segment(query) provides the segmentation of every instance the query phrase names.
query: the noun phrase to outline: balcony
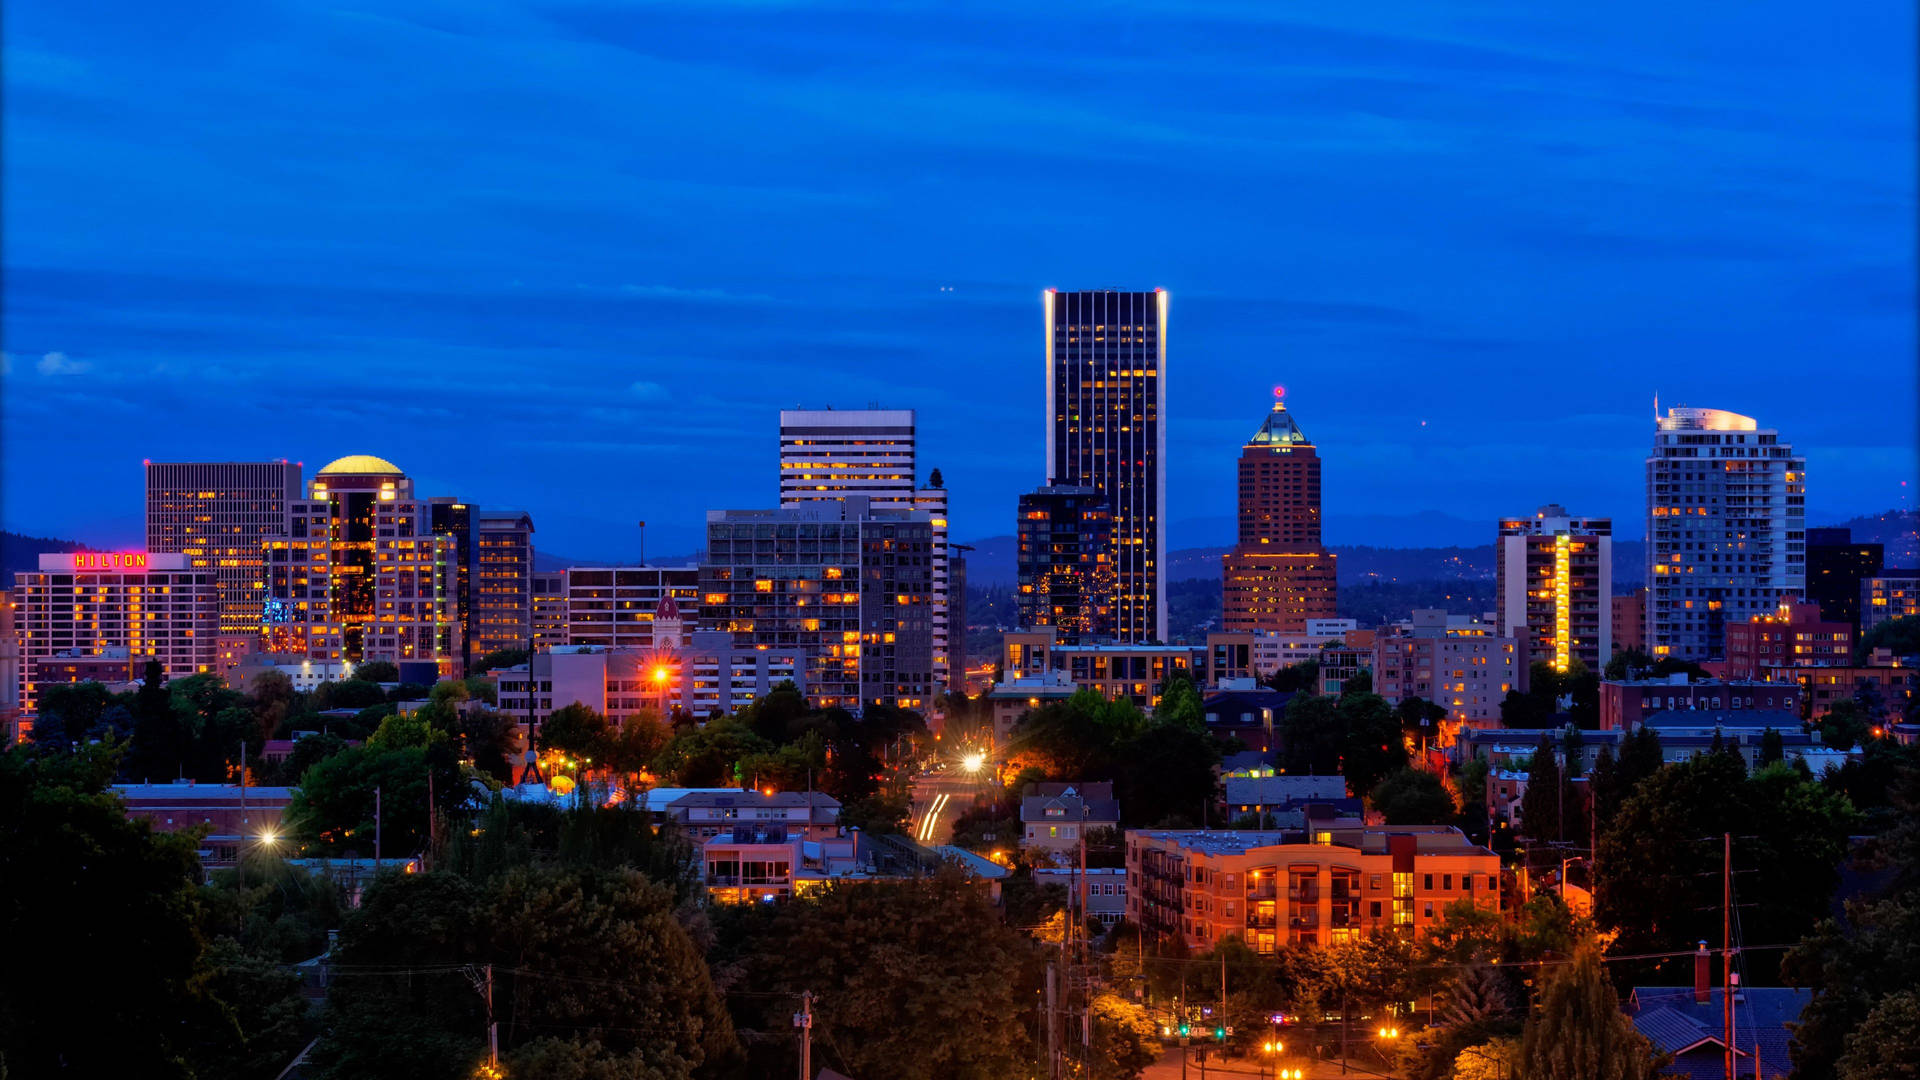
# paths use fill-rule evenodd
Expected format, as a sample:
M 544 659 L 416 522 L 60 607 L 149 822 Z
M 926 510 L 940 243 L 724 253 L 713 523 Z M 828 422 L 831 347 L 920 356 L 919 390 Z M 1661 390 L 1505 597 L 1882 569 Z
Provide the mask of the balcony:
M 1296 930 L 1309 930 L 1316 929 L 1319 924 L 1317 913 L 1310 913 L 1292 916 L 1289 920 L 1289 926 Z
M 1257 883 L 1250 888 L 1246 895 L 1249 901 L 1269 901 L 1277 899 L 1278 893 L 1277 887 L 1272 881 L 1268 880 Z
M 1251 914 L 1247 917 L 1246 925 L 1249 929 L 1264 930 L 1271 930 L 1276 928 L 1278 922 L 1276 916 L 1269 914 Z

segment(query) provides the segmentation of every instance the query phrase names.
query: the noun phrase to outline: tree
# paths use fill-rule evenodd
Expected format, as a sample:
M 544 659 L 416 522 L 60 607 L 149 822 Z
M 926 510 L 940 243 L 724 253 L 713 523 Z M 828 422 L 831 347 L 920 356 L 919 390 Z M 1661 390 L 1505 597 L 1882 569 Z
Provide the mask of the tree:
M 1289 701 L 1280 723 L 1282 765 L 1286 772 L 1303 775 L 1338 775 L 1340 771 L 1340 755 L 1344 733 L 1335 698 L 1319 695 L 1299 694 Z
M 1336 716 L 1345 733 L 1341 748 L 1342 760 L 1341 771 L 1347 780 L 1349 789 L 1356 793 L 1370 791 L 1385 776 L 1408 765 L 1409 757 L 1399 718 L 1381 696 L 1368 692 L 1347 693 L 1343 691 L 1336 709 Z
M 352 673 L 353 679 L 376 683 L 397 683 L 400 679 L 399 669 L 393 662 L 385 660 L 366 660 L 354 666 Z
M 313 692 L 313 704 L 318 711 L 345 708 L 361 709 L 387 703 L 387 694 L 377 683 L 359 679 L 321 683 Z
M 1266 684 L 1276 691 L 1309 694 L 1317 694 L 1319 687 L 1319 663 L 1315 660 L 1309 660 L 1301 663 L 1287 666 L 1276 671 L 1267 678 Z
M 1763 768 L 1770 764 L 1782 761 L 1784 757 L 1783 740 L 1780 733 L 1770 726 L 1764 730 L 1758 761 L 1759 765 Z
M 1858 703 L 1849 700 L 1832 702 L 1824 716 L 1817 721 L 1816 726 L 1823 745 L 1831 749 L 1844 751 L 1849 750 L 1870 736 L 1871 724 Z
M 1652 1045 L 1619 1009 L 1619 1000 L 1601 964 L 1597 947 L 1589 942 L 1578 949 L 1571 964 L 1561 968 L 1547 985 L 1537 1012 L 1527 1022 L 1521 1049 L 1521 1073 L 1530 1080 L 1652 1080 L 1660 1070 Z
M 1521 812 L 1522 827 L 1526 836 L 1538 841 L 1564 840 L 1561 816 L 1563 793 L 1556 743 L 1551 733 L 1543 733 L 1533 755 L 1526 790 L 1522 797 Z
M 721 989 L 748 988 L 754 993 L 731 998 L 738 1028 L 752 1032 L 779 1032 L 780 1038 L 748 1040 L 750 1076 L 787 1076 L 795 1068 L 789 1018 L 799 991 L 826 986 L 815 1012 L 816 1061 L 853 1077 L 888 1077 L 910 1080 L 993 1078 L 1024 1074 L 1032 1056 L 1028 1027 L 1041 973 L 1035 944 L 1008 926 L 978 888 L 950 870 L 923 879 L 830 885 L 817 902 L 729 909 L 716 921 L 720 939 L 715 968 L 728 972 Z
M 306 735 L 295 741 L 292 749 L 273 771 L 271 779 L 286 786 L 299 786 L 306 771 L 314 765 L 348 748 L 346 741 L 338 736 L 326 733 L 314 733 Z
M 202 960 L 200 980 L 203 993 L 189 1028 L 193 1040 L 186 1054 L 196 1080 L 241 1080 L 275 1076 L 311 1039 L 316 1029 L 311 1009 L 304 995 L 301 975 L 270 958 L 248 950 L 232 939 L 223 937 L 211 943 Z
M 1811 1080 L 1831 1080 L 1840 1074 L 1840 1062 L 1855 1049 L 1855 1039 L 1879 1004 L 1913 990 L 1913 972 L 1920 969 L 1920 900 L 1901 892 L 1886 900 L 1848 903 L 1845 923 L 1828 918 L 1786 955 L 1780 970 L 1788 985 L 1813 989 L 1813 996 L 1800 1015 L 1791 1051 L 1796 1075 Z M 1853 1066 L 1864 1070 L 1876 1064 L 1867 1060 L 1868 1051 L 1854 1058 Z M 1888 1020 L 1905 1010 L 1898 1004 L 1882 1016 Z M 1892 1048 L 1910 1045 L 1911 1031 Z
M 507 648 L 491 651 L 474 663 L 470 675 L 479 675 L 493 670 L 516 667 L 528 663 L 528 652 L 523 648 Z
M 95 681 L 70 683 L 47 683 L 39 687 L 38 715 L 31 735 L 36 743 L 64 748 L 81 741 L 100 724 L 101 718 L 113 699 L 103 684 Z
M 83 746 L 78 753 L 53 755 L 18 746 L 0 756 L 0 935 L 8 944 L 7 960 L 0 967 L 0 1063 L 17 1077 L 188 1077 L 184 1043 L 202 999 L 196 972 L 202 946 L 194 920 L 197 837 L 192 833 L 154 834 L 148 822 L 129 820 L 119 798 L 106 789 L 117 767 L 114 750 Z M 110 971 L 114 990 L 103 994 L 101 978 Z
M 1920 1062 L 1920 993 L 1909 990 L 1883 997 L 1847 1041 L 1846 1051 L 1839 1060 L 1835 1071 L 1839 1080 L 1909 1080 L 1916 1075 L 1916 1062 Z
M 1643 650 L 1636 648 L 1623 648 L 1615 650 L 1604 666 L 1603 670 L 1604 678 L 1608 681 L 1618 682 L 1642 676 L 1650 671 L 1654 665 L 1654 659 Z
M 537 727 L 537 745 L 542 752 L 556 752 L 571 758 L 588 761 L 605 760 L 611 733 L 606 717 L 588 706 L 576 702 L 551 712 Z
M 1447 824 L 1451 822 L 1457 811 L 1453 794 L 1439 777 L 1426 770 L 1405 768 L 1388 775 L 1372 791 L 1368 798 L 1374 809 L 1383 815 L 1387 825 Z
M 1119 746 L 1116 793 L 1124 816 L 1129 822 L 1156 823 L 1173 816 L 1203 815 L 1217 798 L 1218 780 L 1214 769 L 1221 757 L 1213 739 L 1202 731 L 1176 722 L 1155 722 Z
M 1861 636 L 1855 648 L 1855 664 L 1864 664 L 1876 649 L 1884 648 L 1890 650 L 1895 657 L 1905 657 L 1920 654 L 1920 616 L 1904 616 L 1877 624 Z
M 1404 735 L 1408 741 L 1422 746 L 1439 736 L 1439 723 L 1449 715 L 1445 708 L 1423 698 L 1415 696 L 1404 698 L 1394 709 L 1400 719 Z
M 1157 1027 L 1145 1009 L 1111 992 L 1102 992 L 1095 995 L 1090 1003 L 1094 1042 L 1093 1051 L 1100 1064 L 1096 1074 L 1118 1080 L 1135 1080 L 1158 1058 L 1160 1050 Z
M 1495 1038 L 1479 1044 L 1463 1047 L 1458 1051 L 1455 1065 L 1450 1075 L 1453 1080 L 1512 1080 L 1519 1076 L 1521 1043 L 1511 1038 Z
M 1373 690 L 1373 683 L 1371 671 L 1363 669 L 1342 681 L 1339 696 L 1343 698 L 1354 696 L 1372 694 Z
M 1162 687 L 1161 699 L 1154 711 L 1153 717 L 1156 722 L 1187 727 L 1197 731 L 1204 731 L 1205 722 L 1203 700 L 1191 680 L 1182 676 L 1172 676 L 1167 679 Z

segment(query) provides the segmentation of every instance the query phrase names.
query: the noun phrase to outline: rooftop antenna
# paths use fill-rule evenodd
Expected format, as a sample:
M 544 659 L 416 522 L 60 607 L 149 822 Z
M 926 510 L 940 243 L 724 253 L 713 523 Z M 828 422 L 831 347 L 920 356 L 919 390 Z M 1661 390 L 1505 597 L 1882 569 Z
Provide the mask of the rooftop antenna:
M 1660 416 L 1658 393 L 1656 389 L 1653 396 L 1654 418 L 1657 424 Z

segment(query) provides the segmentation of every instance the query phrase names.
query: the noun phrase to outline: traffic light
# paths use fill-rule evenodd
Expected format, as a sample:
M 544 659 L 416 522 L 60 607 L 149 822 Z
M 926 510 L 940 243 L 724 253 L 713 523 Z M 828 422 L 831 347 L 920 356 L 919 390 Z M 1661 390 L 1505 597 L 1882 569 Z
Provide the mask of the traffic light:
M 1227 1029 L 1223 1026 L 1219 1026 L 1214 1029 L 1214 1035 L 1217 1040 L 1224 1041 L 1227 1035 Z
M 1184 1038 L 1189 1036 L 1191 1028 L 1189 1023 L 1183 1021 L 1179 1026 L 1179 1035 Z

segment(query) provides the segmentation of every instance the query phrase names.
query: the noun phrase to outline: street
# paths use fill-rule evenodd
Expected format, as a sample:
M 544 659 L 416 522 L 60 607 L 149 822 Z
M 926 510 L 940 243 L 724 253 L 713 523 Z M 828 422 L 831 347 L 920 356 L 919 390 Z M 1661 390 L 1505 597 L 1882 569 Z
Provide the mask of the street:
M 985 782 L 950 767 L 944 770 L 918 776 L 912 780 L 909 828 L 915 841 L 925 846 L 935 846 L 947 843 L 951 838 L 953 821 L 962 813 L 971 808 L 976 794 L 988 790 Z

